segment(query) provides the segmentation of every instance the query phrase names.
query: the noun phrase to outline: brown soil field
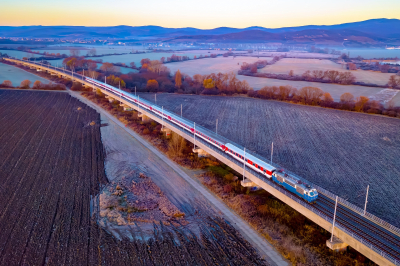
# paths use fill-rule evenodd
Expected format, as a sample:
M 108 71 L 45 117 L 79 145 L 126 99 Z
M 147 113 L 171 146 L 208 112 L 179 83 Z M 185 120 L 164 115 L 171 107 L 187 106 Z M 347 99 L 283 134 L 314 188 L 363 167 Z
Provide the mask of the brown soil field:
M 158 94 L 157 103 L 166 109 L 180 114 L 181 103 L 183 107 L 183 116 L 211 130 L 215 130 L 216 119 L 218 119 L 218 133 L 234 142 L 251 150 L 269 160 L 271 151 L 271 143 L 274 142 L 274 150 L 273 161 L 281 166 L 363 208 L 365 198 L 366 186 L 370 185 L 369 197 L 367 210 L 379 217 L 395 225 L 400 227 L 400 197 L 398 193 L 400 186 L 397 178 L 400 174 L 400 165 L 398 161 L 400 154 L 400 119 L 307 106 L 297 105 L 280 102 L 238 97 L 204 96 L 167 94 Z M 140 97 L 154 101 L 154 94 L 144 94 Z
M 290 70 L 293 70 L 295 75 L 302 75 L 306 71 L 320 70 L 324 71 L 329 70 L 336 70 L 342 72 L 348 71 L 344 65 L 337 64 L 329 60 L 315 59 L 286 58 L 284 58 L 272 65 L 269 65 L 259 70 L 259 72 L 264 73 L 284 74 L 288 74 Z M 389 77 L 394 74 L 388 73 L 384 73 L 373 71 L 367 71 L 359 69 L 360 70 L 350 71 L 356 77 L 356 81 L 375 84 L 380 85 L 385 85 L 388 83 Z
M 105 174 L 104 163 L 105 155 L 100 128 L 101 123 L 100 116 L 96 111 L 66 93 L 0 90 L 0 202 L 0 265 L 216 265 L 268 265 L 248 242 L 244 240 L 230 224 L 220 217 L 204 215 L 198 234 L 194 233 L 182 224 L 153 223 L 153 230 L 145 235 L 138 224 L 130 227 L 130 237 L 123 236 L 119 239 L 114 237 L 96 223 L 98 213 L 92 200 L 105 187 L 110 186 Z

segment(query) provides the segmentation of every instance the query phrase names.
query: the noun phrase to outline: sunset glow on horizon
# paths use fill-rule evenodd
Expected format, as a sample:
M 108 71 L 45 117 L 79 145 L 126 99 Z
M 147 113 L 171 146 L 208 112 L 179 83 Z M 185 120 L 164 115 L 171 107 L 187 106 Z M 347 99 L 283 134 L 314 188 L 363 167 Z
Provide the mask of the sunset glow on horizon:
M 34 1 L 20 0 L 14 1 L 6 0 L 1 4 L 0 15 L 0 26 L 53 25 L 91 26 L 104 26 L 127 25 L 132 26 L 155 25 L 174 28 L 189 27 L 208 29 L 219 27 L 228 27 L 243 28 L 253 26 L 259 26 L 273 28 L 308 25 L 329 25 L 360 21 L 376 18 L 395 18 L 400 19 L 400 1 L 396 0 L 339 0 L 332 2 L 313 0 L 302 2 L 294 0 L 282 1 L 271 0 L 267 1 L 229 1 L 225 0 L 219 1 L 204 0 L 200 2 L 176 0 L 166 1 L 157 0 L 145 1 L 113 0 L 113 2 L 105 0 L 95 0 L 80 1 L 74 0 L 58 2 L 46 0 L 38 0 Z

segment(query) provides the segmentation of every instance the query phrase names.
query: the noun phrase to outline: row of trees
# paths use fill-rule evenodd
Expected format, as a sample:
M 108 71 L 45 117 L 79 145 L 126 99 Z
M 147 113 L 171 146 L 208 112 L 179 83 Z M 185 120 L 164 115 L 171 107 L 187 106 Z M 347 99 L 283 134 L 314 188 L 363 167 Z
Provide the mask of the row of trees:
M 288 74 L 261 73 L 257 73 L 257 65 L 244 63 L 238 73 L 238 74 L 258 77 L 262 77 L 278 79 L 287 80 L 304 81 L 308 81 L 328 83 L 334 83 L 346 85 L 353 84 L 356 82 L 356 78 L 350 71 L 342 72 L 335 70 L 328 70 L 324 71 L 320 70 L 315 70 L 311 71 L 309 70 L 305 71 L 302 75 L 295 75 L 293 70 L 290 70 Z
M 400 115 L 400 108 L 394 108 L 393 103 L 389 103 L 389 109 L 385 110 L 383 106 L 377 101 L 371 101 L 368 97 L 362 96 L 356 98 L 350 93 L 343 93 L 340 97 L 340 102 L 335 102 L 331 94 L 318 88 L 309 86 L 299 89 L 289 86 L 266 86 L 258 91 L 250 90 L 249 91 L 247 96 L 264 99 L 271 99 L 285 101 L 289 101 L 293 103 L 300 103 L 309 105 L 313 105 L 338 109 L 354 111 L 388 115 L 393 116 Z
M 92 75 L 86 75 L 92 77 L 93 75 L 98 66 L 98 62 L 91 59 L 86 59 L 83 57 L 69 57 L 64 59 L 62 63 L 66 68 L 76 72 L 85 70 L 89 71 L 86 73 L 91 73 Z M 105 62 L 100 66 L 100 70 L 106 75 L 111 74 L 115 74 L 120 72 L 120 67 L 116 66 L 115 65 L 111 63 Z
M 356 80 L 355 76 L 350 72 L 346 71 L 347 72 L 340 72 L 336 70 L 328 70 L 324 71 L 320 70 L 312 70 L 314 71 L 306 70 L 301 76 L 304 80 L 309 81 L 322 81 L 327 80 L 331 83 L 335 83 L 342 84 L 346 85 L 354 83 Z M 295 76 L 293 75 L 289 75 L 294 71 L 290 71 L 288 76 Z
M 396 89 L 400 89 L 400 76 L 392 75 L 389 77 L 388 86 L 391 88 Z
M 66 89 L 65 85 L 56 83 L 53 83 L 45 84 L 38 80 L 33 83 L 32 88 L 31 86 L 32 82 L 29 80 L 23 80 L 20 84 L 18 88 L 23 89 L 32 89 L 51 90 L 64 90 Z M 13 88 L 13 85 L 11 81 L 9 80 L 5 80 L 1 85 L 1 87 L 9 88 Z

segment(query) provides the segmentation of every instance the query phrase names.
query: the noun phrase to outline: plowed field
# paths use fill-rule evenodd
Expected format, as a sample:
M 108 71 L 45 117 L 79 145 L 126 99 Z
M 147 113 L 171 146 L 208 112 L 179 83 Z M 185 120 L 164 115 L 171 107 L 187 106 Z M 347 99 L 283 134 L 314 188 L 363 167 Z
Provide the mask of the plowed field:
M 221 218 L 211 217 L 204 217 L 204 223 L 199 234 L 194 234 L 182 226 L 168 227 L 155 222 L 153 234 L 145 237 L 139 226 L 130 227 L 132 238 L 118 240 L 97 225 L 91 214 L 91 200 L 107 182 L 104 169 L 104 154 L 99 127 L 100 117 L 97 112 L 66 93 L 54 92 L 32 92 L 0 90 L 0 265 L 268 265 L 259 256 L 247 241 L 243 240 L 234 228 Z
M 269 160 L 271 152 L 271 143 L 274 142 L 274 150 L 273 161 L 281 166 L 363 208 L 364 204 L 367 185 L 370 185 L 367 211 L 395 225 L 400 227 L 400 178 L 400 119 L 292 104 L 280 102 L 240 97 L 202 96 L 169 94 L 157 94 L 157 104 L 162 105 L 165 109 L 180 115 L 182 103 L 183 107 L 183 116 L 215 132 L 216 120 L 218 118 L 218 133 L 234 142 L 239 144 Z M 140 96 L 154 103 L 154 94 L 144 94 Z

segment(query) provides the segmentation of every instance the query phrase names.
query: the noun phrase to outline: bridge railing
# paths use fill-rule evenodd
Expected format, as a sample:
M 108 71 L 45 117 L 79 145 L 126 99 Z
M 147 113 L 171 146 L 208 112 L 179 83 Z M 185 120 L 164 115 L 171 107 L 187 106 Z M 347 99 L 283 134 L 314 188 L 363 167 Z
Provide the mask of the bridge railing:
M 257 177 L 269 185 L 293 200 L 294 201 L 326 220 L 327 222 L 332 223 L 333 219 L 327 216 L 309 204 L 300 199 L 289 192 L 250 168 L 246 166 L 246 171 Z M 396 265 L 400 265 L 400 261 L 397 260 L 383 250 L 379 248 L 379 244 L 377 243 L 372 244 L 350 230 L 344 227 L 339 223 L 337 223 L 336 227 L 345 232 L 349 235 L 356 239 Z M 236 160 L 207 142 L 200 138 L 196 138 L 196 142 L 199 142 L 213 150 L 215 152 L 236 164 L 240 161 Z M 375 221 L 380 225 L 393 231 L 400 233 L 400 229 L 399 229 L 377 217 L 367 212 L 365 215 L 366 216 Z M 220 135 L 218 135 L 214 132 L 200 125 L 196 125 L 196 128 L 201 128 L 201 130 L 212 136 L 218 137 L 219 139 L 235 145 L 241 148 L 244 147 Z M 335 200 L 336 195 L 298 176 L 293 173 L 290 173 L 307 183 L 311 184 L 321 193 Z M 365 211 L 353 204 L 339 197 L 337 201 L 363 216 Z M 43 65 L 28 61 L 16 59 L 16 60 L 38 65 L 39 66 L 57 70 L 67 74 L 73 75 L 71 71 L 49 65 Z M 182 130 L 182 129 L 173 123 L 165 119 L 164 118 L 164 123 L 172 127 Z M 253 152 L 252 155 L 264 161 L 269 162 L 265 158 Z M 74 76 L 84 79 L 84 77 L 78 73 L 74 73 Z M 194 122 L 184 118 L 182 118 L 190 124 L 193 124 Z M 279 168 L 281 167 L 273 162 L 274 167 Z M 149 101 L 142 99 L 148 103 L 155 105 Z M 186 134 L 190 134 L 189 132 L 185 132 Z

